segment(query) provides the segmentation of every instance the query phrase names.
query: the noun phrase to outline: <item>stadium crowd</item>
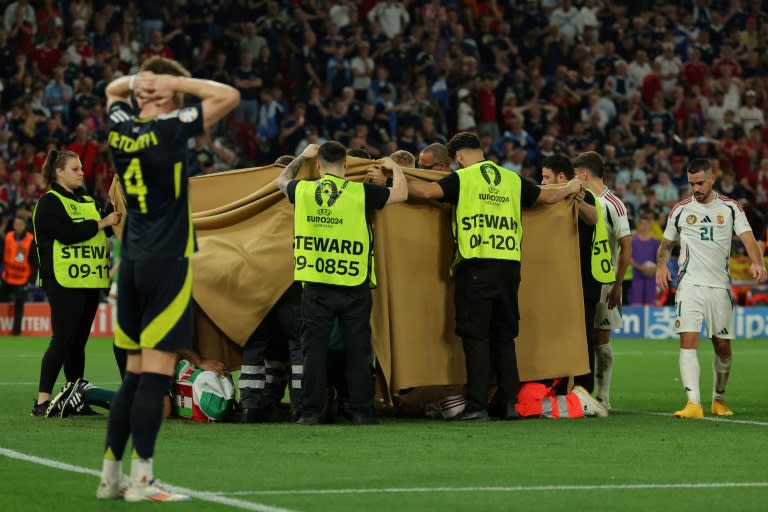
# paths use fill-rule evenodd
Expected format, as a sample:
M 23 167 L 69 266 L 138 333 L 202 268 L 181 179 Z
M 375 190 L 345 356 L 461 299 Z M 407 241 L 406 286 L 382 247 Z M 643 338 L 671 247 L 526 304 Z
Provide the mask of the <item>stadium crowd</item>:
M 88 191 L 103 201 L 114 173 L 106 139 L 104 87 L 114 78 L 134 72 L 145 58 L 155 55 L 176 58 L 197 76 L 231 84 L 240 91 L 242 100 L 231 117 L 191 142 L 193 174 L 273 162 L 281 154 L 298 154 L 307 144 L 335 140 L 377 158 L 404 149 L 416 155 L 429 144 L 446 141 L 456 131 L 477 131 L 489 159 L 538 181 L 542 159 L 561 151 L 571 156 L 593 149 L 605 156 L 609 172 L 605 181 L 627 205 L 632 226 L 643 214 L 652 221 L 652 232 L 660 238 L 670 206 L 688 194 L 684 163 L 695 156 L 710 157 L 721 173 L 718 189 L 742 203 L 757 235 L 764 238 L 768 205 L 768 128 L 766 124 L 768 57 L 768 17 L 759 2 L 708 0 L 673 1 L 529 0 L 324 1 L 186 0 L 117 2 L 104 0 L 18 0 L 5 4 L 0 32 L 0 226 L 9 231 L 17 214 L 27 219 L 42 192 L 41 167 L 48 148 L 72 149 L 83 163 Z

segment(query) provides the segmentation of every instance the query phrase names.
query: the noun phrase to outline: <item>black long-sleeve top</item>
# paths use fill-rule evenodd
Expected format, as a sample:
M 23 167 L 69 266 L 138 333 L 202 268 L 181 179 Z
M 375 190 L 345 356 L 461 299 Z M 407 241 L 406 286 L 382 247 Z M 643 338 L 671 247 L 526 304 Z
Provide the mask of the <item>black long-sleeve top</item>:
M 54 239 L 66 245 L 82 242 L 94 237 L 99 232 L 98 221 L 90 220 L 75 222 L 67 213 L 61 201 L 51 194 L 45 194 L 38 203 L 35 218 L 35 231 L 40 259 L 40 279 L 54 278 L 53 267 L 53 245 Z M 82 197 L 87 194 L 84 189 L 80 188 L 73 194 L 54 182 L 50 187 L 64 196 L 83 203 L 87 202 Z M 104 233 L 111 237 L 112 231 L 109 227 Z M 102 212 L 102 217 L 111 212 Z

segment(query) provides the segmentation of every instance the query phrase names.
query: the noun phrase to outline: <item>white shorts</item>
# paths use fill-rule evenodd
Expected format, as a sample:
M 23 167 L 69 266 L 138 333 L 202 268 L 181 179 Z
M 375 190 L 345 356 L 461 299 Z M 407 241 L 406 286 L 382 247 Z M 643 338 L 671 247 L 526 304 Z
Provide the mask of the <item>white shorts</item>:
M 715 336 L 722 339 L 735 339 L 735 330 L 733 316 L 733 306 L 730 290 L 722 288 L 716 288 L 691 284 L 684 284 L 677 289 L 675 298 L 676 312 L 675 330 L 677 333 L 690 332 L 700 333 L 702 328 L 702 321 L 706 326 L 705 336 L 709 338 Z
M 620 306 L 615 307 L 612 309 L 608 309 L 607 298 L 613 285 L 611 283 L 602 285 L 600 301 L 597 303 L 595 315 L 594 328 L 601 330 L 611 330 L 618 329 L 623 327 L 623 323 Z

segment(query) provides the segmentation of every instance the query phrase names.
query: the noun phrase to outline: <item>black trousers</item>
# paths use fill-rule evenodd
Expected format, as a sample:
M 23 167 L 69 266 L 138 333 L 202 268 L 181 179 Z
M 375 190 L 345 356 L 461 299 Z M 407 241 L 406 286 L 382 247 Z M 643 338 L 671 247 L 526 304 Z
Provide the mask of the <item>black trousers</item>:
M 13 301 L 14 307 L 14 316 L 12 330 L 12 335 L 17 336 L 21 334 L 24 309 L 24 307 L 27 297 L 27 291 L 26 286 L 23 285 L 19 286 L 2 283 L 2 295 Z
M 283 397 L 287 381 L 290 385 L 291 409 L 300 410 L 301 390 L 301 382 L 303 371 L 303 356 L 300 343 L 301 305 L 301 285 L 297 283 L 290 287 L 256 329 L 244 347 L 240 381 L 241 403 L 243 408 L 263 411 L 265 417 L 278 406 Z
M 42 360 L 38 392 L 51 393 L 63 365 L 66 381 L 73 381 L 83 377 L 85 365 L 85 347 L 99 302 L 100 289 L 65 288 L 59 285 L 54 278 L 44 280 L 44 287 L 50 305 L 53 336 Z
M 590 393 L 594 391 L 595 377 L 595 334 L 594 323 L 596 311 L 596 307 L 600 298 L 599 288 L 597 293 L 590 293 L 585 290 L 584 297 L 584 308 L 586 335 L 589 366 L 590 370 L 586 374 L 574 377 L 574 384 L 582 386 Z
M 462 338 L 465 357 L 467 378 L 466 395 L 468 413 L 488 408 L 488 396 L 492 360 L 495 368 L 501 401 L 514 401 L 520 385 L 515 346 L 515 339 L 519 331 L 519 309 L 517 300 L 520 281 L 520 263 L 495 260 L 468 260 L 460 264 L 455 276 L 456 333 Z
M 370 369 L 369 358 L 371 351 L 371 338 L 370 317 L 372 304 L 371 293 L 367 283 L 354 287 L 337 286 L 314 283 L 305 283 L 302 295 L 302 319 L 301 340 L 304 357 L 303 392 L 303 407 L 302 414 L 306 416 L 315 416 L 320 414 L 326 396 L 327 384 L 327 358 L 330 336 L 335 320 L 338 316 L 345 346 L 346 383 L 349 391 L 348 412 L 356 414 L 372 415 L 373 395 L 373 381 Z

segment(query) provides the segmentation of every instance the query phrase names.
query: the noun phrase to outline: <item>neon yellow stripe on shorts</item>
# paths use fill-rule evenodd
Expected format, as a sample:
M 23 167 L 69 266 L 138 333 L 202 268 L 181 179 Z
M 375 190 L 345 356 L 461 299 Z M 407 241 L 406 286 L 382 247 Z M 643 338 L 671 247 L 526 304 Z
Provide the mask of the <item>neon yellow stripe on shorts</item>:
M 140 338 L 140 344 L 142 348 L 154 348 L 158 343 L 162 341 L 182 317 L 190 303 L 191 299 L 192 278 L 191 273 L 191 262 L 188 262 L 186 275 L 183 286 L 179 293 L 168 306 L 153 319 L 142 332 Z
M 115 322 L 114 331 L 114 344 L 119 348 L 127 350 L 136 350 L 140 349 L 139 343 L 134 340 L 123 331 L 120 326 L 118 322 Z

